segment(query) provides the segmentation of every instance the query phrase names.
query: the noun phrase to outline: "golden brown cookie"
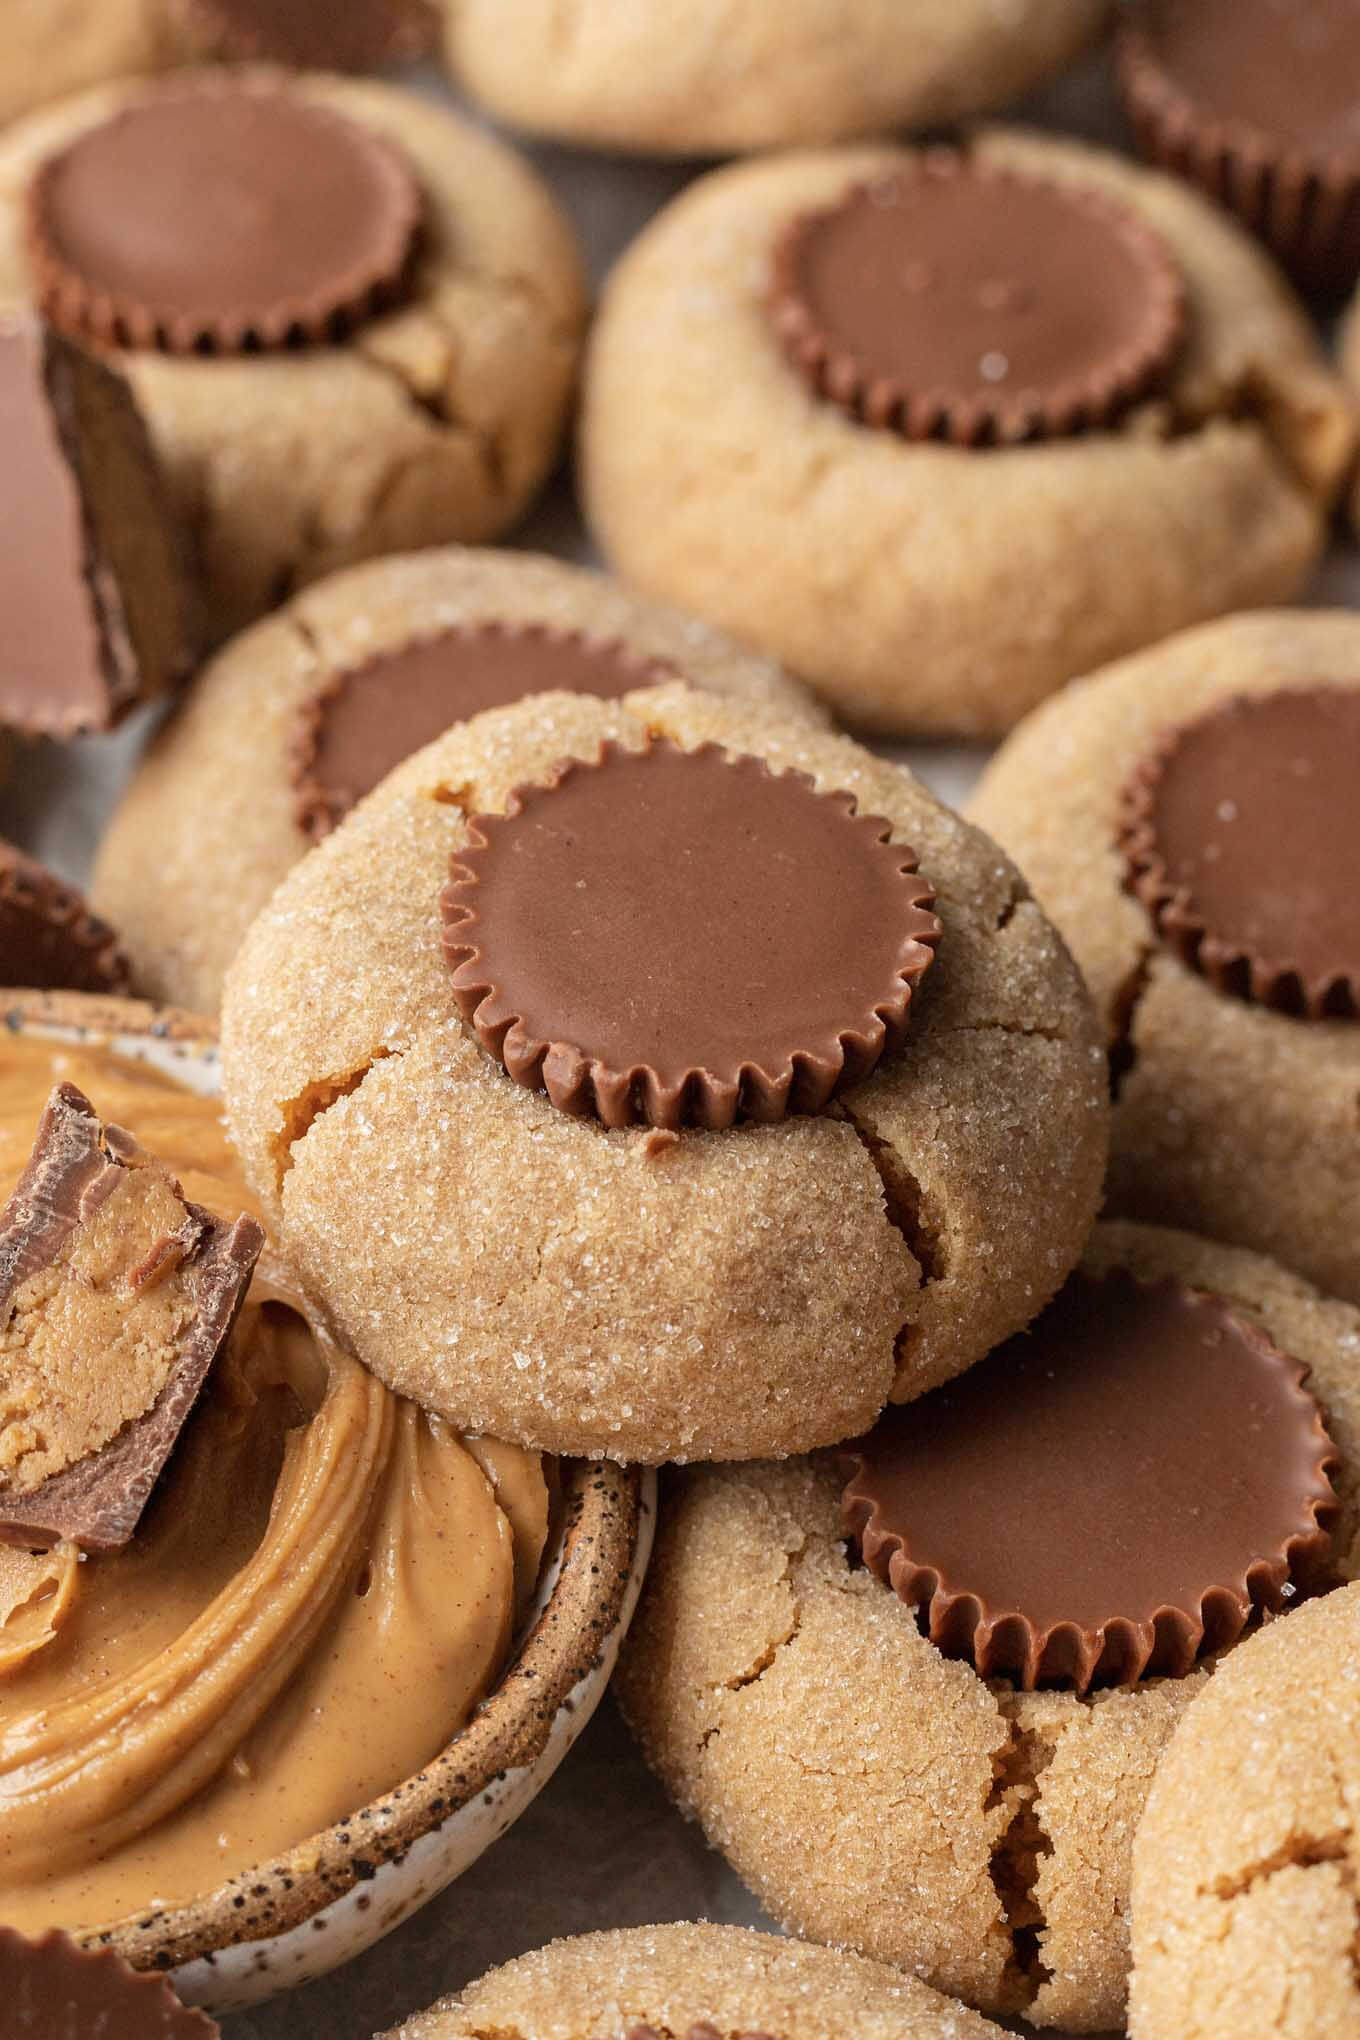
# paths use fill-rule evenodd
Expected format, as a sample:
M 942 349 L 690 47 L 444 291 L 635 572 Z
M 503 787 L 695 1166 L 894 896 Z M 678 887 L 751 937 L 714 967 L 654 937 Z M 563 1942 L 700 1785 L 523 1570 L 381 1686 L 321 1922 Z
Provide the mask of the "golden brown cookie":
M 974 2013 L 891 1968 L 842 1952 L 742 1929 L 708 1924 L 679 1924 L 595 1933 L 557 1941 L 499 1968 L 391 2032 L 386 2040 L 482 2040 L 492 2032 L 526 2040 L 672 2040 L 844 2040 L 851 2032 L 860 2040 L 979 2040 L 998 2029 Z
M 1208 1666 L 1134 1685 L 1025 1691 L 1003 1676 L 984 1680 L 966 1659 L 946 1656 L 923 1633 L 918 1613 L 848 1552 L 839 1497 L 845 1478 L 827 1461 L 803 1459 L 782 1464 L 694 1469 L 670 1478 L 657 1548 L 616 1688 L 647 1756 L 674 1796 L 782 1924 L 901 1965 L 991 2014 L 1021 2011 L 1034 2024 L 1098 2033 L 1122 2022 L 1128 1965 L 1129 1876 L 1133 1838 L 1155 1763 L 1175 1723 L 1209 1676 Z M 1095 1232 L 1082 1267 L 1094 1279 L 1124 1268 L 1145 1284 L 1172 1279 L 1217 1296 L 1310 1372 L 1308 1384 L 1342 1460 L 1333 1480 L 1342 1502 L 1334 1537 L 1342 1571 L 1352 1566 L 1360 1520 L 1360 1316 L 1262 1258 L 1161 1229 L 1104 1224 Z M 929 1397 L 901 1416 L 928 1417 Z M 996 1507 L 995 1483 L 978 1505 Z
M 1360 1075 L 1360 1028 L 1352 1017 L 1308 1018 L 1243 995 L 1191 961 L 1174 924 L 1160 930 L 1154 911 L 1132 890 L 1133 874 L 1119 840 L 1124 789 L 1167 731 L 1191 725 L 1239 696 L 1250 702 L 1313 688 L 1360 693 L 1360 622 L 1352 615 L 1279 612 L 1229 620 L 1194 631 L 1092 677 L 1036 713 L 1010 740 L 986 772 L 971 811 L 1019 860 L 1079 959 L 1105 1027 L 1116 1091 L 1110 1195 L 1113 1207 L 1135 1217 L 1178 1223 L 1273 1254 L 1334 1293 L 1360 1303 L 1360 1169 L 1350 1128 Z M 1300 834 L 1344 873 L 1346 814 L 1316 825 L 1305 803 Z M 1287 904 L 1288 882 L 1264 888 Z M 1343 947 L 1347 909 L 1336 928 Z M 1327 1012 L 1343 1011 L 1334 994 Z
M 223 1005 L 226 1097 L 240 1151 L 300 1265 L 375 1370 L 497 1435 L 551 1438 L 574 1452 L 647 1460 L 785 1453 L 850 1435 L 884 1404 L 953 1375 L 1040 1309 L 1075 1259 L 1097 1200 L 1104 1143 L 1104 1070 L 1068 957 L 1007 860 L 897 768 L 775 706 L 721 699 L 672 682 L 609 701 L 547 695 L 455 728 L 400 768 L 288 876 L 249 933 L 228 975 Z M 880 833 L 914 848 L 943 926 L 938 955 L 913 990 L 900 1049 L 865 1022 L 883 1060 L 871 1076 L 844 1087 L 859 1058 L 860 1024 L 836 1009 L 850 1068 L 826 1107 L 716 1132 L 631 1125 L 611 1132 L 515 1081 L 462 1018 L 441 940 L 440 890 L 481 839 L 497 840 L 511 789 L 557 777 L 563 759 L 597 760 L 603 745 L 766 760 L 818 814 L 880 818 Z M 597 988 L 590 944 L 632 882 L 583 889 L 527 947 L 565 969 L 581 942 L 581 1000 Z M 756 1056 L 744 1030 L 785 944 L 770 949 L 759 902 L 735 962 L 748 994 L 699 1009 Z M 677 891 L 682 920 L 718 909 L 772 853 L 759 833 L 707 890 Z M 645 990 L 607 1003 L 606 1022 L 628 1015 L 663 1035 L 680 1009 L 663 964 Z M 499 925 L 533 928 L 536 895 Z M 702 862 L 714 839 L 686 836 Z M 796 1065 L 809 1042 L 785 1043 Z
M 451 723 L 525 691 L 570 682 L 624 692 L 663 670 L 698 686 L 816 715 L 808 696 L 765 660 L 740 651 L 707 627 L 622 589 L 602 576 L 532 555 L 450 550 L 387 560 L 352 570 L 316 586 L 224 649 L 208 666 L 138 769 L 99 849 L 94 894 L 123 930 L 140 983 L 150 995 L 208 1014 L 218 1008 L 223 975 L 247 928 L 285 873 L 389 768 Z M 201 911 L 205 884 L 213 896 L 212 912 Z
M 1360 1585 L 1351 1584 L 1302 1609 L 1244 1645 L 1189 1708 L 1159 1763 L 1134 1849 L 1131 2032 L 1137 2040 L 1337 2040 L 1360 2030 L 1360 1993 L 1355 1970 L 1355 1886 L 1360 1859 L 1355 1810 L 1360 1791 Z
M 1071 211 L 1118 208 L 1120 247 L 1140 228 L 1183 284 L 1185 323 L 1178 350 L 1160 354 L 1150 388 L 1110 424 L 1089 425 L 1093 403 L 1050 409 L 1051 392 L 1016 386 L 1006 432 L 1049 434 L 995 446 L 904 440 L 902 406 L 880 403 L 891 378 L 871 359 L 865 380 L 834 346 L 830 359 L 805 350 L 785 292 L 771 301 L 781 240 L 801 217 L 824 217 L 860 186 L 898 205 L 897 188 L 922 176 L 922 157 L 896 148 L 802 151 L 722 170 L 698 181 L 652 222 L 614 272 L 590 346 L 582 443 L 588 510 L 617 569 L 650 592 L 683 602 L 779 657 L 855 724 L 884 735 L 997 734 L 1072 675 L 1210 615 L 1292 596 L 1316 560 L 1353 443 L 1350 409 L 1297 305 L 1248 237 L 1178 182 L 1074 143 L 997 129 L 968 145 L 969 167 L 1063 187 L 1069 223 L 1031 235 L 1059 305 L 1096 270 L 1068 262 Z M 1009 353 L 986 334 L 1028 332 L 1034 279 L 1002 245 L 977 274 L 953 263 L 952 247 L 978 248 L 973 231 L 896 271 L 906 296 L 886 328 L 930 336 L 939 322 L 908 315 L 957 287 L 960 347 L 975 398 L 1013 386 Z M 1136 290 L 1121 334 L 1109 333 L 1083 368 L 1093 400 L 1115 391 L 1130 348 L 1143 343 L 1149 296 Z M 821 311 L 838 314 L 859 302 L 841 270 Z M 1080 339 L 1090 326 L 1077 310 L 1041 330 Z M 938 365 L 925 353 L 916 364 L 929 397 Z M 1101 254 L 1102 308 L 1114 254 Z
M 160 70 L 176 60 L 177 48 L 162 0 L 78 0 L 75 6 L 54 7 L 51 0 L 9 0 L 4 19 L 4 50 L 0 62 L 0 126 L 40 105 L 115 77 Z
M 658 154 L 726 153 L 790 143 L 807 144 L 908 127 L 930 127 L 1000 106 L 1058 70 L 1092 37 L 1107 12 L 1104 0 L 1026 0 L 1002 13 L 984 0 L 915 0 L 907 10 L 892 0 L 787 0 L 776 8 L 757 0 L 701 0 L 682 9 L 637 9 L 624 0 L 508 0 L 463 0 L 447 11 L 448 51 L 456 77 L 494 113 L 514 125 L 594 146 Z
M 100 338 L 120 340 L 120 364 L 144 412 L 178 511 L 196 546 L 213 634 L 220 638 L 323 574 L 366 557 L 449 540 L 485 540 L 509 527 L 534 495 L 557 450 L 584 316 L 583 279 L 571 231 L 545 187 L 511 151 L 450 113 L 388 85 L 300 74 L 282 86 L 266 72 L 204 70 L 157 85 L 124 84 L 82 96 L 19 125 L 0 140 L 0 303 L 15 303 L 40 286 L 53 310 Z M 202 120 L 203 99 L 279 91 L 330 140 L 354 142 L 342 159 L 366 205 L 335 216 L 337 281 L 360 291 L 350 298 L 306 297 L 261 320 L 258 307 L 225 305 L 219 325 L 204 335 L 193 320 L 226 289 L 211 260 L 198 265 L 196 310 L 130 304 L 125 251 L 113 244 L 117 218 L 88 216 L 92 193 L 121 188 L 108 174 L 112 117 L 150 119 L 191 96 L 173 137 L 176 160 Z M 212 234 L 195 242 L 193 185 L 173 221 L 176 248 L 213 248 Z M 247 206 L 273 209 L 271 235 L 258 243 L 259 268 L 278 244 L 278 197 L 265 178 Z M 105 256 L 98 289 L 71 271 L 72 251 Z M 129 167 L 127 151 L 113 166 L 132 193 L 145 188 L 145 157 Z M 383 268 L 357 222 L 381 215 Z M 166 351 L 209 339 L 216 353 Z M 400 185 L 400 209 L 394 216 L 383 193 Z M 107 280 L 116 257 L 122 292 Z M 33 189 L 43 194 L 35 234 Z M 317 153 L 298 143 L 295 164 Z M 302 331 L 310 345 L 280 345 Z

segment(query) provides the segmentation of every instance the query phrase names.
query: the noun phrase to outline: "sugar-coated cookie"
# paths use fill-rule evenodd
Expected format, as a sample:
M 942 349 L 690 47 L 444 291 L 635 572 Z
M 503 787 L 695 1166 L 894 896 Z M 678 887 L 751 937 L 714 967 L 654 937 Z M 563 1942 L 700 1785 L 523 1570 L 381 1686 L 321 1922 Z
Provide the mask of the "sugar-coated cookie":
M 454 722 L 528 692 L 577 684 L 616 694 L 642 684 L 656 661 L 689 684 L 783 706 L 793 715 L 817 716 L 808 695 L 767 661 L 739 650 L 709 627 L 623 589 L 600 575 L 537 556 L 457 549 L 430 551 L 357 567 L 315 586 L 223 649 L 194 684 L 181 712 L 161 733 L 137 770 L 99 849 L 93 891 L 101 906 L 119 925 L 146 993 L 205 1014 L 217 1010 L 224 973 L 248 926 L 290 867 L 396 764 Z M 201 911 L 204 887 L 214 896 L 212 913 Z
M 460 0 L 446 13 L 449 57 L 456 76 L 493 112 L 516 126 L 592 145 L 659 154 L 726 153 L 789 143 L 810 144 L 899 128 L 935 126 L 998 107 L 1059 69 L 1092 37 L 1108 11 L 1104 0 L 1025 0 L 1001 10 L 988 0 L 788 0 L 693 0 L 685 8 L 640 7 L 618 0 Z
M 1116 1210 L 1187 1226 L 1272 1253 L 1334 1293 L 1360 1303 L 1360 1162 L 1352 1132 L 1360 1071 L 1360 1024 L 1342 979 L 1360 964 L 1355 907 L 1346 876 L 1356 869 L 1351 767 L 1360 702 L 1360 620 L 1348 613 L 1277 613 L 1235 618 L 1188 633 L 1092 677 L 1042 709 L 1017 731 L 986 772 L 971 811 L 1020 861 L 1083 967 L 1105 1028 L 1116 1094 L 1110 1195 Z M 1172 886 L 1166 891 L 1149 855 L 1148 773 L 1175 732 L 1184 732 L 1186 771 L 1201 759 L 1205 805 L 1176 824 L 1190 837 L 1172 846 Z M 1238 872 L 1242 898 L 1215 890 Z M 1198 901 L 1173 896 L 1189 876 Z
M 1134 1849 L 1131 2035 L 1140 2040 L 1339 2040 L 1360 2031 L 1360 1991 L 1355 1968 L 1355 1886 L 1360 1863 L 1356 1810 L 1360 1786 L 1360 1584 L 1350 1584 L 1244 1644 L 1189 1708 L 1159 1763 Z
M 1317 1585 L 1354 1567 L 1360 1486 L 1360 1316 L 1262 1258 L 1179 1233 L 1119 1224 L 1099 1226 L 1066 1298 L 1114 1285 L 1119 1333 L 1171 1320 L 1200 1343 L 1179 1381 L 1166 1375 L 1161 1334 L 1132 1358 L 1151 1359 L 1145 1408 L 1111 1375 L 1105 1337 L 1044 1383 L 1064 1299 L 1036 1327 L 1040 1370 L 1024 1376 L 1028 1338 L 983 1363 L 990 1405 L 977 1407 L 970 1373 L 885 1417 L 871 1440 L 840 1455 L 763 1465 L 688 1469 L 667 1479 L 656 1554 L 615 1688 L 647 1756 L 674 1796 L 784 1926 L 897 1963 L 981 2009 L 1067 2030 L 1101 2032 L 1122 2023 L 1128 1970 L 1129 1875 L 1134 1834 L 1159 1753 L 1216 1659 L 1203 1653 L 1257 1597 L 1285 1606 L 1302 1578 Z M 970 1622 L 998 1653 L 1030 1625 L 1004 1615 L 971 1568 L 1024 1554 L 1031 1594 L 1073 1592 L 1076 1620 L 1117 1607 L 1079 1605 L 1086 1579 L 1159 1558 L 1195 1581 L 1243 1539 L 1237 1561 L 1258 1549 L 1248 1577 L 1204 1587 L 1203 1628 L 1191 1667 L 1076 1692 L 1068 1680 L 1027 1691 L 1023 1675 L 975 1669 Z M 954 1490 L 930 1517 L 936 1473 L 886 1499 L 864 1480 L 878 1440 L 913 1441 Z M 1191 1633 L 1170 1607 L 1157 1621 L 1153 1663 L 1172 1663 Z M 901 1559 L 907 1548 L 937 1575 L 906 1605 Z M 1239 1347 L 1239 1388 L 1221 1392 L 1228 1345 Z M 965 1621 L 938 1646 L 925 1629 L 961 1610 Z M 1052 1512 L 1068 1508 L 1070 1536 L 1053 1535 Z M 941 1608 L 952 1583 L 978 1597 Z M 1002 1459 L 988 1474 L 975 1455 L 986 1444 Z M 1110 1436 L 1128 1442 L 1128 1461 L 1110 1459 Z M 907 1538 L 899 1557 L 872 1528 Z M 858 1521 L 866 1564 L 845 1534 Z M 1015 1413 L 1004 1387 L 1015 1368 Z
M 155 84 L 120 84 L 62 103 L 0 137 L 0 305 L 34 296 L 76 337 L 114 346 L 167 474 L 176 510 L 196 549 L 213 636 L 222 637 L 326 572 L 369 556 L 450 540 L 485 540 L 511 525 L 535 492 L 558 448 L 584 315 L 583 276 L 570 228 L 544 185 L 511 150 L 449 112 L 388 85 L 304 74 L 206 68 Z M 242 228 L 264 210 L 275 224 L 266 238 Z
M 51 0 L 10 0 L 5 12 L 3 53 L 0 57 L 0 126 L 40 105 L 116 77 L 158 70 L 175 61 L 176 47 L 162 0 L 77 0 L 76 6 L 54 6 Z
M 454 728 L 396 771 L 284 880 L 230 966 L 223 1003 L 225 1093 L 244 1163 L 308 1281 L 372 1369 L 470 1426 L 579 1453 L 645 1460 L 778 1454 L 849 1436 L 883 1406 L 957 1372 L 1040 1309 L 1076 1258 L 1098 1198 L 1104 1146 L 1105 1069 L 1069 958 L 1008 861 L 898 768 L 778 707 L 702 694 L 674 681 L 606 700 L 544 695 Z
M 589 352 L 582 436 L 585 496 L 597 535 L 619 571 L 652 593 L 682 602 L 785 661 L 849 721 L 881 735 L 999 734 L 1071 676 L 1211 615 L 1292 596 L 1314 564 L 1354 444 L 1351 408 L 1298 305 L 1246 233 L 1177 181 L 1067 140 L 1000 129 L 980 134 L 960 153 L 863 147 L 784 154 L 710 173 L 662 211 L 623 258 L 607 288 Z
M 997 2031 L 990 2022 L 896 1970 L 851 1954 L 731 1926 L 678 1924 L 594 1933 L 553 1942 L 502 1966 L 388 2034 L 387 2040 L 481 2040 L 490 2033 L 513 2035 L 515 2040 L 724 2040 L 844 2040 L 851 2032 L 860 2040 L 978 2040 Z

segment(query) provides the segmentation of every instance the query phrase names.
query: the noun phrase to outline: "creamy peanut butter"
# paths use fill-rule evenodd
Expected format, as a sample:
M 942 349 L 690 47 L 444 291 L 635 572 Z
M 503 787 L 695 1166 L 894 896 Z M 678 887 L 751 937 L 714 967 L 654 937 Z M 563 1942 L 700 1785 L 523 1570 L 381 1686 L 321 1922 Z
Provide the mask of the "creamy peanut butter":
M 119 1553 L 79 1559 L 68 1545 L 39 1556 L 0 1551 L 0 1919 L 30 1933 L 55 1924 L 86 1928 L 194 1898 L 348 1815 L 419 1768 L 441 1748 L 496 1678 L 547 1539 L 548 1487 L 539 1457 L 502 1444 L 463 1438 L 391 1393 L 304 1321 L 265 1252 L 231 1342 L 132 1542 Z M 227 1216 L 253 1209 L 214 1105 L 147 1067 L 102 1050 L 69 1048 L 19 1036 L 0 1054 L 0 1197 L 16 1182 L 51 1085 L 67 1077 L 177 1174 L 187 1197 Z

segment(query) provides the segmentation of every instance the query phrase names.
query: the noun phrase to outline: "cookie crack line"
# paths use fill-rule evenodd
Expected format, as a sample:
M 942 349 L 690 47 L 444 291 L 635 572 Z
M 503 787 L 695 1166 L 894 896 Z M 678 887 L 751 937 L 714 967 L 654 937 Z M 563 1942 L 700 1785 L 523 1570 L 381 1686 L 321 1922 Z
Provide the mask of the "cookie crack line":
M 930 1199 L 919 1179 L 893 1145 L 859 1120 L 851 1106 L 842 1101 L 831 1113 L 847 1125 L 861 1145 L 883 1188 L 886 1221 L 901 1235 L 920 1271 L 917 1300 L 929 1285 L 942 1279 L 947 1271 L 941 1226 L 927 1216 Z M 914 1328 L 914 1320 L 907 1320 L 896 1335 L 899 1348 Z
M 1133 966 L 1116 990 L 1106 1022 L 1110 1093 L 1112 1103 L 1118 1103 L 1124 1085 L 1137 1063 L 1137 1050 L 1134 1037 L 1140 1006 L 1149 988 L 1156 951 L 1155 945 L 1148 944 L 1140 950 Z
M 379 1062 L 400 1057 L 408 1051 L 406 1047 L 379 1045 L 362 1061 L 344 1072 L 315 1079 L 293 1098 L 278 1105 L 280 1124 L 273 1142 L 277 1193 L 281 1193 L 284 1181 L 294 1163 L 296 1149 L 332 1107 L 358 1090 Z
M 1360 1900 L 1356 1885 L 1356 1872 L 1350 1860 L 1355 1841 L 1350 1830 L 1343 1828 L 1322 1836 L 1293 1835 L 1270 1855 L 1259 1859 L 1233 1875 L 1225 1875 L 1200 1888 L 1199 1895 L 1229 1903 L 1289 1868 L 1305 1869 L 1327 1865 L 1340 1865 L 1343 1881 L 1354 1899 Z
M 1039 1730 L 1025 1729 L 1002 1697 L 998 1697 L 998 1711 L 1007 1728 L 1007 1742 L 993 1754 L 994 1777 L 986 1808 L 1009 1808 L 1009 1818 L 991 1848 L 988 1869 L 1012 1946 L 1001 1983 L 1008 2013 L 1029 2010 L 1053 1974 L 1041 1957 L 1042 1938 L 1047 1924 L 1036 1893 L 1041 1863 L 1054 1852 L 1040 1814 L 1041 1779 L 1056 1751 Z
M 396 362 L 359 344 L 356 349 L 361 361 L 396 389 L 410 410 L 425 417 L 442 434 L 465 438 L 473 448 L 493 497 L 500 499 L 506 487 L 506 457 L 498 432 L 473 422 L 456 404 L 446 381 L 439 393 L 424 392 Z M 396 477 L 385 477 L 383 488 L 395 487 L 409 462 L 397 465 Z M 452 344 L 458 338 L 446 324 L 434 320 L 444 338 Z M 383 487 L 378 492 L 380 509 Z

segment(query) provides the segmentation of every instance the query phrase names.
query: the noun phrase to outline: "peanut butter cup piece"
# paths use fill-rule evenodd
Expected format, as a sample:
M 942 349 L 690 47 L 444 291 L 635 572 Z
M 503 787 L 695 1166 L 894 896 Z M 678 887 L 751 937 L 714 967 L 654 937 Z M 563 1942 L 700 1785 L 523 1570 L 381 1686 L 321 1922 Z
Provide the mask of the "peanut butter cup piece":
M 1360 273 L 1360 0 L 1141 0 L 1121 34 L 1119 68 L 1125 99 L 1142 147 L 1155 161 L 1191 179 L 1265 238 L 1306 291 L 1331 299 L 1344 294 Z
M 1356 802 L 1356 769 L 1360 754 L 1360 690 L 1321 686 L 1232 699 L 1193 722 L 1170 731 L 1137 766 L 1121 797 L 1120 833 L 1130 887 L 1146 906 L 1164 942 L 1220 990 L 1289 1014 L 1315 1018 L 1360 1016 L 1360 822 Z
M 41 864 L 0 839 L 0 984 L 15 987 L 106 992 L 126 991 L 129 981 L 129 967 L 112 928 L 88 909 L 81 895 Z
M 738 1117 L 764 1121 L 822 1109 L 837 1086 L 863 1078 L 904 1036 L 913 989 L 929 964 L 941 931 L 913 851 L 891 840 L 887 821 L 858 813 L 853 795 L 817 793 L 810 779 L 710 745 L 691 753 L 657 740 L 639 752 L 607 744 L 596 763 L 569 762 L 552 784 L 517 788 L 504 815 L 474 815 L 443 896 L 444 940 L 456 1005 L 516 1082 L 545 1091 L 558 1109 L 612 1126 L 729 1128 Z
M 66 1540 L 95 1553 L 127 1544 L 235 1320 L 265 1237 L 257 1222 L 243 1215 L 232 1224 L 185 1200 L 174 1177 L 119 1127 L 101 1124 L 90 1102 L 74 1085 L 62 1082 L 49 1097 L 26 1169 L 0 1218 L 0 1541 L 32 1548 Z
M 236 59 L 266 59 L 305 69 L 368 71 L 429 55 L 438 41 L 439 15 L 429 0 L 331 0 L 185 0 L 192 27 L 214 55 Z
M 64 1933 L 55 1930 L 36 1940 L 28 1940 L 10 1928 L 0 1926 L 0 2031 L 10 2040 L 32 2035 L 34 2040 L 218 2040 L 219 2026 L 203 2012 L 184 2007 L 165 1977 L 137 1971 L 110 1949 L 86 1951 Z
M 1025 1689 L 1056 1681 L 1083 1692 L 1095 1681 L 1128 1685 L 1147 1675 L 1184 1675 L 1199 1654 L 1230 1646 L 1259 1609 L 1277 1610 L 1327 1581 L 1337 1454 L 1304 1383 L 1306 1370 L 1221 1299 L 1168 1280 L 1146 1285 L 1117 1270 L 1097 1280 L 1078 1271 L 1036 1322 L 959 1379 L 885 1415 L 868 1437 L 847 1450 L 843 1512 L 869 1566 L 924 1616 L 929 1636 L 946 1655 L 970 1658 L 982 1676 L 1006 1676 Z
M 340 338 L 367 315 L 398 297 L 414 250 L 420 215 L 420 190 L 399 152 L 379 136 L 284 84 L 221 72 L 154 90 L 72 140 L 38 167 L 27 195 L 29 249 L 41 308 L 62 330 L 103 343 L 171 351 L 235 352 Z
M 292 762 L 298 822 L 315 840 L 328 833 L 350 808 L 402 761 L 456 723 L 539 692 L 560 691 L 612 699 L 677 676 L 662 660 L 649 658 L 618 640 L 597 639 L 578 631 L 559 631 L 545 625 L 492 622 L 456 627 L 379 655 L 329 681 L 299 712 Z
M 164 692 L 185 675 L 192 650 L 185 574 L 166 498 L 143 421 L 124 378 L 32 318 L 0 319 L 0 444 L 4 453 L 4 489 L 0 496 L 0 723 L 23 731 L 61 736 L 111 727 L 137 702 Z
M 793 219 L 775 249 L 769 317 L 785 352 L 815 392 L 867 425 L 891 429 L 912 440 L 940 438 L 975 447 L 1069 434 L 1105 425 L 1153 385 L 1174 357 L 1183 329 L 1183 289 L 1177 268 L 1161 241 L 1132 213 L 1100 193 L 984 164 L 960 152 L 938 149 L 922 153 L 910 168 L 849 190 L 835 205 Z

